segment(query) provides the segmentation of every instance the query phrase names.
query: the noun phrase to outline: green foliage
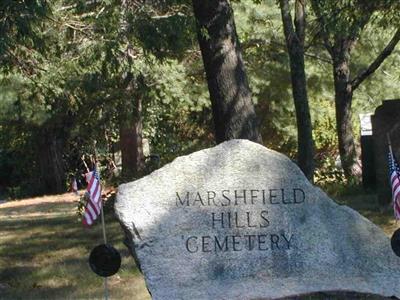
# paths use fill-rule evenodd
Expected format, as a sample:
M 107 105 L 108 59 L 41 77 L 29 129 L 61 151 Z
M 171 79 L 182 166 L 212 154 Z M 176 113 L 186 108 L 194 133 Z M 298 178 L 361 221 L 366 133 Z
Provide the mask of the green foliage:
M 395 67 L 400 60 L 400 49 L 398 46 L 393 52 L 383 63 L 378 70 L 373 73 L 363 84 L 359 86 L 354 95 L 354 106 L 356 111 L 365 112 L 374 112 L 375 108 L 381 104 L 382 100 L 399 98 L 398 88 L 400 85 L 400 69 Z M 395 28 L 389 26 L 384 29 L 380 28 L 378 24 L 370 24 L 365 28 L 364 33 L 361 37 L 353 54 L 353 62 L 351 66 L 355 74 L 365 69 L 382 50 L 386 44 L 393 36 Z
M 318 163 L 317 167 L 315 171 L 314 180 L 315 184 L 322 186 L 324 189 L 333 186 L 341 186 L 345 185 L 346 181 L 343 170 L 339 169 L 335 164 L 335 157 L 324 156 L 318 159 Z
M 183 8 L 175 7 L 165 10 L 158 11 L 154 9 L 154 6 L 143 5 L 135 14 L 130 16 L 128 21 L 142 48 L 152 53 L 160 58 L 171 57 L 183 58 L 187 49 L 191 49 L 196 42 L 194 18 L 188 14 L 186 6 L 183 6 Z
M 324 28 L 320 28 L 328 33 L 328 38 L 333 41 L 340 37 L 353 37 L 358 38 L 366 25 L 370 22 L 386 27 L 387 25 L 397 23 L 400 21 L 398 14 L 396 12 L 400 7 L 400 2 L 396 0 L 386 0 L 366 1 L 350 0 L 328 1 L 312 0 L 311 2 L 314 11 L 321 22 L 317 24 L 323 24 Z
M 86 205 L 89 200 L 88 195 L 85 191 L 79 198 L 78 205 L 77 203 L 76 213 L 79 218 L 81 218 L 84 214 Z
M 129 115 L 135 112 L 135 98 L 140 97 L 143 102 L 143 137 L 149 139 L 152 151 L 160 155 L 163 163 L 182 153 L 203 146 L 207 130 L 200 127 L 211 120 L 208 116 L 204 118 L 203 111 L 210 110 L 204 83 L 191 73 L 199 65 L 191 58 L 194 39 L 193 20 L 184 1 L 174 1 L 165 5 L 139 7 L 121 5 L 120 1 L 94 2 L 61 2 L 48 3 L 47 9 L 53 11 L 51 18 L 41 14 L 40 24 L 31 22 L 32 30 L 41 30 L 46 52 L 40 52 L 41 48 L 30 43 L 32 58 L 20 54 L 15 74 L 3 73 L 2 82 L 0 122 L 0 167 L 0 185 L 15 186 L 13 196 L 21 195 L 32 178 L 36 180 L 36 193 L 46 192 L 44 175 L 45 169 L 53 168 L 56 158 L 63 169 L 57 171 L 79 175 L 82 171 L 81 156 L 94 154 L 95 149 L 104 162 L 111 158 L 111 150 L 119 140 L 119 126 Z M 43 148 L 55 143 L 60 147 L 52 149 L 47 153 L 60 152 L 49 158 Z M 15 38 L 12 45 L 16 50 L 22 44 Z M 32 69 L 20 68 L 21 64 L 29 64 Z M 179 59 L 185 59 L 187 63 L 181 63 Z M 199 126 L 198 120 L 205 120 Z
M 15 67 L 27 73 L 33 72 L 36 64 L 35 58 L 31 56 L 36 51 L 44 51 L 45 45 L 42 32 L 44 19 L 50 15 L 50 10 L 47 1 L 43 0 L 37 0 L 35 1 L 1 1 L 0 6 L 0 68 L 9 71 Z
M 333 169 L 329 178 L 329 180 L 320 180 L 314 184 L 318 186 L 331 197 L 335 199 L 339 199 L 347 196 L 353 196 L 362 197 L 360 205 L 369 206 L 376 206 L 377 204 L 376 199 L 368 199 L 372 202 L 365 202 L 365 195 L 366 191 L 358 179 L 359 178 L 350 178 L 348 181 L 344 176 L 343 171 L 337 169 Z M 319 170 L 316 171 L 316 176 L 320 176 Z M 337 178 L 337 180 L 330 180 L 333 178 Z M 327 168 L 332 167 L 327 165 Z M 378 207 L 377 211 L 381 210 Z
M 242 43 L 250 84 L 253 94 L 253 100 L 256 104 L 257 113 L 261 121 L 261 131 L 265 145 L 273 149 L 283 152 L 291 157 L 295 156 L 297 128 L 296 127 L 294 106 L 291 96 L 291 89 L 289 63 L 286 53 L 284 38 L 281 31 L 280 13 L 272 0 L 266 5 L 259 5 L 244 1 L 234 6 L 236 20 L 239 37 Z
M 261 125 L 265 144 L 294 158 L 296 154 L 297 136 L 294 108 L 291 92 L 289 65 L 282 28 L 279 8 L 275 1 L 264 1 L 259 6 L 249 1 L 241 1 L 234 5 L 236 21 L 241 41 L 253 95 Z M 306 33 L 306 69 L 308 93 L 313 124 L 313 132 L 316 149 L 316 154 L 317 182 L 334 182 L 343 183 L 343 176 L 340 170 L 335 167 L 335 159 L 338 155 L 333 86 L 331 59 L 317 43 L 320 28 L 316 26 L 314 13 L 308 8 L 308 20 L 310 24 Z M 395 26 L 383 30 L 377 22 L 379 18 L 388 20 L 389 16 L 381 12 L 388 7 L 382 4 L 376 7 L 363 6 L 352 10 L 355 4 L 351 1 L 342 1 L 338 3 L 330 1 L 318 1 L 324 8 L 323 12 L 336 11 L 333 15 L 328 14 L 331 20 L 337 20 L 327 24 L 337 32 L 346 33 L 349 28 L 344 29 L 339 26 L 348 25 L 350 21 L 359 22 L 357 14 L 368 9 L 374 9 L 373 20 L 364 28 L 365 32 L 353 52 L 351 68 L 357 71 L 365 69 L 382 49 L 393 34 Z M 353 112 L 354 128 L 358 128 L 358 113 L 373 112 L 383 99 L 397 98 L 400 75 L 398 68 L 394 67 L 399 59 L 399 50 L 395 50 L 379 70 L 369 78 L 367 84 L 360 86 L 355 93 L 353 101 Z M 395 5 L 395 1 L 387 1 L 385 5 Z M 337 24 L 341 17 L 348 21 Z
M 68 174 L 79 176 L 82 172 L 81 155 L 93 155 L 96 149 L 105 179 L 107 163 L 118 149 L 120 125 L 137 112 L 136 102 L 139 96 L 142 101 L 143 137 L 149 141 L 151 153 L 159 155 L 161 162 L 155 162 L 148 158 L 146 173 L 176 157 L 214 144 L 211 107 L 200 52 L 197 46 L 191 3 L 185 0 L 154 1 L 146 5 L 110 0 L 106 1 L 3 1 L 0 6 L 0 186 L 7 186 L 12 197 L 48 192 L 44 176 L 53 166 L 54 157 L 46 157 L 52 152 L 57 151 L 65 182 Z M 290 80 L 289 63 L 282 29 L 280 12 L 275 0 L 266 0 L 258 4 L 248 0 L 233 3 L 237 29 L 242 46 L 248 75 L 265 145 L 296 158 L 297 132 Z M 342 174 L 335 167 L 335 159 L 338 155 L 330 60 L 315 42 L 318 38 L 318 30 L 315 26 L 315 16 L 310 12 L 311 25 L 307 33 L 306 71 L 308 80 L 308 91 L 316 145 L 317 183 L 323 185 L 343 183 Z M 359 112 L 372 112 L 383 99 L 398 97 L 400 74 L 395 62 L 400 60 L 399 50 L 395 50 L 382 67 L 369 80 L 356 91 L 353 103 L 355 123 Z M 386 19 L 382 11 L 386 4 L 380 1 L 381 5 L 372 16 L 374 22 L 368 24 L 353 55 L 351 68 L 357 71 L 364 69 L 392 35 L 392 28 L 381 30 Z M 345 17 L 346 22 L 358 22 L 357 14 L 371 5 L 350 10 L 355 1 L 340 1 L 336 9 L 332 1 L 319 1 L 325 12 L 332 8 L 339 12 L 331 18 Z M 48 151 L 54 143 L 60 147 Z M 114 182 L 121 180 L 113 177 Z

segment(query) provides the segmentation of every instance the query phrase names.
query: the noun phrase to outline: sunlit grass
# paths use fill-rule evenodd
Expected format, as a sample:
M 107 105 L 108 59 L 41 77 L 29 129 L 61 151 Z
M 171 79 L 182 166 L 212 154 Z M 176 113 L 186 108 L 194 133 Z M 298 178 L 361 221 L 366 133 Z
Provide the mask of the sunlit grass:
M 103 279 L 92 272 L 87 262 L 90 251 L 94 246 L 103 243 L 100 223 L 89 229 L 84 228 L 76 214 L 77 200 L 70 194 L 55 196 L 49 196 L 42 198 L 11 202 L 0 205 L 0 299 L 103 299 Z M 107 234 L 109 241 L 122 255 L 122 266 L 117 274 L 109 278 L 108 283 L 111 299 L 145 300 L 150 298 L 141 275 L 134 263 L 122 241 L 123 235 L 119 225 L 111 212 L 106 211 Z M 337 197 L 336 201 L 340 204 L 345 204 L 355 209 L 382 228 L 389 237 L 397 227 L 391 211 L 381 211 L 373 194 L 354 195 Z M 318 293 L 311 296 L 303 296 L 295 299 L 380 299 L 374 296 L 342 295 Z
M 84 228 L 76 214 L 77 202 L 71 201 L 69 194 L 24 201 L 9 202 L 0 206 L 0 299 L 103 299 L 103 279 L 92 272 L 88 264 L 88 257 L 92 248 L 99 244 L 103 243 L 101 228 L 99 224 L 89 229 Z M 122 255 L 122 265 L 120 271 L 109 279 L 110 299 L 150 299 L 142 278 L 122 241 L 123 237 L 119 225 L 111 212 L 106 212 L 107 233 L 109 241 Z

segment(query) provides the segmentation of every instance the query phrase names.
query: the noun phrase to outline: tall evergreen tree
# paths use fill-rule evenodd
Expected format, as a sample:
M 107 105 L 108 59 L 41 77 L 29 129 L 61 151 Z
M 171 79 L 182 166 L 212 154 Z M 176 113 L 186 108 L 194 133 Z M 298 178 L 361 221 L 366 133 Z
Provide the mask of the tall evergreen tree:
M 142 135 L 143 128 L 142 101 L 143 96 L 140 92 L 140 86 L 143 80 L 138 80 L 137 76 L 128 71 L 125 77 L 120 79 L 123 84 L 121 84 L 122 92 L 123 96 L 120 102 L 119 117 L 119 133 L 121 154 L 122 166 L 122 175 L 127 179 L 137 178 L 144 165 L 144 161 Z M 125 57 L 120 58 L 127 60 L 129 67 L 132 63 L 131 54 L 134 50 L 134 43 L 128 32 L 129 25 L 128 16 L 129 11 L 134 13 L 137 9 L 139 5 L 134 2 L 123 0 L 121 7 L 121 13 L 120 26 L 121 38 L 126 41 Z
M 239 41 L 236 30 L 232 8 L 228 0 L 193 0 L 194 13 L 197 23 L 198 39 L 201 51 L 206 74 L 212 107 L 216 141 L 219 143 L 230 139 L 241 138 L 250 140 L 261 143 L 262 139 L 258 127 L 258 123 L 245 70 Z
M 45 0 L 39 0 L 35 1 L 0 1 L 0 68 L 4 70 L 10 70 L 10 68 L 16 68 L 26 73 L 34 72 L 35 61 L 32 57 L 32 52 L 39 50 L 44 50 L 45 46 L 44 36 L 42 32 L 45 24 L 48 20 L 51 10 L 51 5 Z
M 367 3 L 363 3 L 356 1 L 352 1 L 349 6 L 348 1 L 339 1 L 334 3 L 330 1 L 326 1 L 312 0 L 312 7 L 317 17 L 324 46 L 330 55 L 332 60 L 335 96 L 336 121 L 340 158 L 346 177 L 349 178 L 354 176 L 359 177 L 361 170 L 359 165 L 354 137 L 352 122 L 352 105 L 353 93 L 366 78 L 378 69 L 383 62 L 392 52 L 400 39 L 400 29 L 397 30 L 393 37 L 382 51 L 369 66 L 354 77 L 351 76 L 351 54 L 356 45 L 359 38 L 367 24 L 371 21 L 374 14 L 378 11 L 387 11 L 393 9 L 399 8 L 399 1 L 372 1 Z
M 297 125 L 298 147 L 298 163 L 300 168 L 304 173 L 312 182 L 314 166 L 313 160 L 314 152 L 314 144 L 312 134 L 312 127 L 307 92 L 307 86 L 304 61 L 304 47 L 306 20 L 306 0 L 295 0 L 295 12 L 294 27 L 290 11 L 289 0 L 280 0 L 280 5 L 286 44 L 288 51 L 290 62 L 293 99 L 295 104 Z
M 122 101 L 119 112 L 119 131 L 122 166 L 122 174 L 127 179 L 137 178 L 144 166 L 143 143 L 143 115 L 142 106 L 143 96 L 141 93 L 141 85 L 143 85 L 143 80 L 141 75 L 135 77 L 129 72 L 126 80 L 128 81 L 127 85 L 124 89 L 124 95 L 126 95 L 126 99 Z

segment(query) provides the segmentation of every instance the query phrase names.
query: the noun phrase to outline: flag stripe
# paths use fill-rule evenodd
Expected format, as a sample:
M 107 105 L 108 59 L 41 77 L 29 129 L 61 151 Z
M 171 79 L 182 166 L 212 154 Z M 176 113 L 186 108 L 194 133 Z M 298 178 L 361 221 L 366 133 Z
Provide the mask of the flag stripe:
M 87 182 L 88 180 L 87 192 L 88 198 L 88 202 L 86 206 L 84 216 L 82 221 L 84 225 L 88 226 L 92 225 L 97 218 L 100 214 L 102 205 L 101 198 L 101 188 L 99 175 L 95 168 L 93 171 L 86 174 Z
M 95 175 L 94 177 L 92 173 L 90 176 L 90 181 L 88 185 L 87 190 L 90 190 L 92 186 L 95 179 Z
M 87 225 L 91 225 L 93 221 L 92 222 L 91 216 L 87 213 L 85 213 L 84 218 L 85 222 Z
M 389 174 L 391 186 L 392 193 L 392 197 L 394 213 L 396 219 L 400 219 L 400 169 L 397 161 L 391 149 L 391 147 L 389 147 L 388 159 L 389 165 Z
M 92 204 L 94 203 L 88 202 L 87 206 L 88 212 L 89 213 L 92 220 L 95 220 L 97 216 L 94 205 Z
M 95 210 L 97 215 L 99 215 L 101 212 L 101 206 L 98 204 L 94 204 Z
M 393 196 L 397 197 L 400 191 L 400 183 L 397 183 L 396 186 L 393 187 L 394 193 L 393 191 Z
M 91 191 L 90 189 L 91 198 L 92 198 L 94 202 L 98 202 L 98 197 L 97 199 L 98 195 L 99 185 L 97 182 L 94 186 L 93 184 Z
M 96 218 L 98 214 L 99 215 L 101 211 L 100 208 L 100 206 L 98 204 L 94 203 L 91 202 L 91 205 L 94 211 L 95 211 L 96 216 Z
M 398 202 L 398 199 L 396 199 L 395 203 L 394 201 L 394 206 L 395 216 L 398 217 L 400 216 L 400 206 Z
M 96 192 L 93 197 L 95 202 L 98 203 L 99 203 L 99 201 L 101 197 L 101 187 L 99 186 L 96 191 Z
M 393 191 L 397 189 L 398 185 L 400 184 L 400 180 L 398 180 L 397 177 L 394 181 L 393 179 L 392 185 L 392 189 Z
M 78 187 L 77 182 L 75 178 L 73 178 L 72 185 L 72 192 L 76 194 L 77 195 L 79 195 L 78 191 Z

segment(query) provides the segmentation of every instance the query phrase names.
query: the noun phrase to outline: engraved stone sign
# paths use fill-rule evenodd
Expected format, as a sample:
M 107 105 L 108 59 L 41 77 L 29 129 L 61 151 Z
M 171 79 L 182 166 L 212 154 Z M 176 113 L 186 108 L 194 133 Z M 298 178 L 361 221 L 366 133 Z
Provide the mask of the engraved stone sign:
M 211 148 L 178 158 L 166 166 L 139 180 L 120 186 L 115 207 L 117 215 L 126 233 L 153 299 L 269 299 L 322 291 L 350 291 L 400 297 L 400 259 L 391 251 L 390 241 L 379 228 L 350 208 L 337 205 L 320 190 L 309 183 L 298 167 L 285 156 L 252 142 L 244 140 L 232 140 Z

